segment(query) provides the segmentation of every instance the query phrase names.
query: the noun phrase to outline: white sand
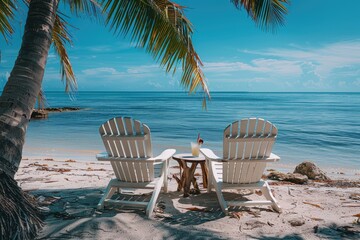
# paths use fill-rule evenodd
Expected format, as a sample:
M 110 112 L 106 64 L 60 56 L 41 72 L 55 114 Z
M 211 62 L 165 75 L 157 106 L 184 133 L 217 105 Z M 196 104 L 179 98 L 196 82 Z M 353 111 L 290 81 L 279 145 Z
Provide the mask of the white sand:
M 272 186 L 275 195 L 283 210 L 283 214 L 278 214 L 266 207 L 254 207 L 242 209 L 234 208 L 232 216 L 226 216 L 220 211 L 215 192 L 207 193 L 203 188 L 201 194 L 183 198 L 181 192 L 176 192 L 177 185 L 175 180 L 171 178 L 172 174 L 178 172 L 178 168 L 171 168 L 169 176 L 169 194 L 160 193 L 156 212 L 151 219 L 147 219 L 143 210 L 135 210 L 127 208 L 106 209 L 102 212 L 96 210 L 96 206 L 109 180 L 114 177 L 111 167 L 109 163 L 88 162 L 73 162 L 39 159 L 24 159 L 15 178 L 22 188 L 29 191 L 41 201 L 44 208 L 49 207 L 49 211 L 46 215 L 44 228 L 39 237 L 41 239 L 360 239 L 360 224 L 356 222 L 357 218 L 352 215 L 360 213 L 360 186 L 347 188 L 330 187 L 323 183 L 311 183 L 307 185 L 298 185 L 274 182 Z M 227 192 L 225 197 L 238 199 L 239 195 L 233 192 Z M 290 221 L 305 222 L 300 226 L 292 226 Z M 330 172 L 343 178 L 347 174 L 341 174 L 335 170 Z M 250 199 L 260 197 L 255 194 L 243 196 Z M 351 177 L 359 179 L 359 175 L 350 173 Z M 201 186 L 202 177 L 197 176 Z

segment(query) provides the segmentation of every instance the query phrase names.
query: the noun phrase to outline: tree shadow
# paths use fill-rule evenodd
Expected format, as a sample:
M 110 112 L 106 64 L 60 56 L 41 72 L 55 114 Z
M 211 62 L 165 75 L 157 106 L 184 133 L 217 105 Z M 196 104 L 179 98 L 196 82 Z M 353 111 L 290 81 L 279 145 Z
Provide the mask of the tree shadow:
M 356 224 L 341 226 L 333 223 L 333 224 L 328 225 L 324 226 L 318 226 L 314 227 L 314 236 L 315 236 L 320 239 L 337 240 L 347 239 L 350 240 L 356 240 L 360 239 L 360 228 L 359 224 Z M 253 236 L 249 235 L 252 239 L 265 240 L 303 240 L 308 239 L 296 233 L 294 233 L 289 235 L 283 236 L 267 236 L 263 235 L 261 236 Z
M 171 213 L 172 217 L 163 219 L 165 220 L 162 221 L 171 224 L 179 224 L 183 226 L 193 226 L 202 224 L 206 222 L 213 221 L 226 217 L 226 216 L 222 211 L 218 202 L 217 197 L 215 192 L 206 193 L 207 192 L 196 195 L 192 195 L 187 198 L 182 198 L 182 193 L 178 192 L 173 192 L 168 194 L 170 199 L 166 202 L 167 208 L 167 212 Z M 245 201 L 249 199 L 239 194 L 231 192 L 223 192 L 225 199 L 233 201 Z M 248 207 L 230 207 L 228 212 L 233 212 L 250 211 Z M 268 211 L 273 212 L 273 210 L 265 208 L 258 207 L 254 207 L 251 209 L 255 209 L 258 211 Z M 178 203 L 182 205 L 175 207 L 174 202 L 178 198 Z M 178 210 L 183 208 L 186 212 Z M 180 206 L 183 205 L 184 207 Z
M 194 228 L 189 229 L 188 225 L 196 225 L 214 219 L 221 217 L 221 211 L 208 212 L 194 212 L 190 211 L 184 214 L 179 212 L 177 216 L 172 216 L 172 219 L 180 219 L 174 222 L 169 219 L 159 218 L 154 214 L 152 219 L 147 218 L 143 209 L 128 208 L 121 206 L 121 208 L 115 207 L 107 208 L 102 211 L 97 211 L 96 207 L 103 193 L 103 189 L 97 188 L 82 188 L 80 189 L 38 190 L 31 192 L 41 203 L 44 208 L 49 207 L 48 212 L 44 214 L 44 221 L 46 226 L 40 233 L 37 239 L 108 239 L 112 238 L 117 239 L 131 239 L 144 238 L 146 232 L 154 232 L 162 238 L 169 239 L 227 239 L 218 233 L 209 230 L 205 231 Z M 170 196 L 171 194 L 160 194 L 159 202 L 171 202 Z M 151 194 L 142 194 L 138 198 L 149 198 Z M 118 198 L 125 197 L 121 194 L 114 197 Z M 171 208 L 167 203 L 166 207 Z M 145 229 L 136 229 L 139 227 Z

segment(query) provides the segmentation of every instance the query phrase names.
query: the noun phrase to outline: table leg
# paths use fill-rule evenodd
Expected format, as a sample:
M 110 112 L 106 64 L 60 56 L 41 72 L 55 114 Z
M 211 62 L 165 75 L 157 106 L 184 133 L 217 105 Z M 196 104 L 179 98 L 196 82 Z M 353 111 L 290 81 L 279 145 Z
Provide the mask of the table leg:
M 205 162 L 201 162 L 200 164 L 201 166 L 203 178 L 203 187 L 206 188 L 207 188 L 208 184 L 208 170 L 206 166 L 206 163 Z
M 177 181 L 178 185 L 177 190 L 178 192 L 182 190 L 183 188 L 184 176 L 183 176 L 184 174 L 183 169 L 187 167 L 185 162 L 181 160 L 173 159 L 176 160 L 178 162 L 179 166 L 180 174 L 180 178 L 175 175 L 176 174 L 173 174 L 173 178 Z

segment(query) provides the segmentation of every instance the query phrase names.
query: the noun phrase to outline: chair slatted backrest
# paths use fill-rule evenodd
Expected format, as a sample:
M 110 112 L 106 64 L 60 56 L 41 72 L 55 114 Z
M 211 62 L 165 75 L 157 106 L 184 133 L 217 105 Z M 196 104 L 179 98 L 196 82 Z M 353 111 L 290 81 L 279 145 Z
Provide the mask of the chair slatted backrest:
M 114 171 L 117 178 L 123 181 L 132 182 L 145 182 L 152 181 L 154 177 L 154 170 L 153 161 L 143 161 L 144 159 L 152 157 L 152 152 L 150 130 L 148 126 L 140 122 L 129 117 L 116 117 L 107 121 L 100 126 L 99 131 L 109 158 L 114 158 L 111 162 Z
M 263 162 L 257 162 L 256 160 L 265 159 L 270 156 L 274 144 L 277 136 L 277 127 L 270 122 L 260 118 L 249 118 L 236 121 L 225 128 L 223 142 L 223 158 L 228 161 L 223 164 L 223 181 L 230 183 L 250 183 L 259 181 L 267 164 Z M 253 162 L 251 161 L 242 162 L 238 160 L 254 160 Z

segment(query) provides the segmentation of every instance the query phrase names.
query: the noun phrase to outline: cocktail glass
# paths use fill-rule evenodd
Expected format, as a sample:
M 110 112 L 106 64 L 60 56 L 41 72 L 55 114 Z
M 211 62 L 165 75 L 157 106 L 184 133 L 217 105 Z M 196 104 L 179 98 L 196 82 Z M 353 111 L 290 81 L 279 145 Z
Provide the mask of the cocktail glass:
M 198 157 L 200 153 L 200 145 L 197 143 L 191 142 L 191 151 L 193 156 Z

